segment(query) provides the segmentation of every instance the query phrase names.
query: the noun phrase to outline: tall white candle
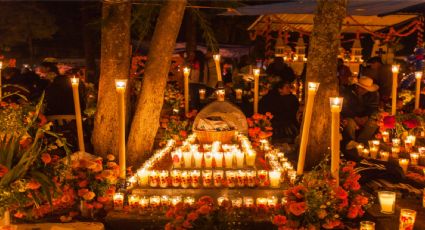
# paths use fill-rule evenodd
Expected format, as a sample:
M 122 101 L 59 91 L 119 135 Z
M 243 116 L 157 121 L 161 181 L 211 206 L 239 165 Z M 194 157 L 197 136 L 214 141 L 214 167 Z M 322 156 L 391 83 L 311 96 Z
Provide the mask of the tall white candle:
M 214 152 L 214 155 L 215 167 L 220 168 L 224 166 L 222 166 L 223 158 L 223 153 L 221 152 Z
M 126 156 L 125 135 L 125 118 L 126 120 L 125 114 L 126 116 L 125 109 L 125 93 L 127 81 L 127 79 L 117 79 L 115 80 L 116 86 L 116 90 L 118 94 L 119 118 L 119 156 L 120 176 L 121 180 L 126 178 Z
M 183 69 L 184 77 L 184 90 L 185 108 L 185 114 L 188 114 L 189 112 L 189 82 L 190 68 L 186 67 Z
M 259 95 L 259 83 L 260 69 L 255 69 L 253 70 L 254 76 L 254 114 L 258 113 L 258 109 Z
M 2 70 L 3 62 L 0 61 L 0 103 L 2 100 Z
M 236 162 L 237 168 L 243 168 L 244 164 L 244 158 L 245 154 L 241 151 L 236 151 Z
M 340 153 L 340 134 L 339 130 L 340 120 L 340 113 L 342 109 L 342 106 L 343 98 L 337 97 L 331 97 L 330 100 L 331 111 L 332 115 L 331 130 L 331 173 L 334 178 L 338 187 L 339 183 L 339 173 Z
M 233 160 L 234 154 L 233 152 L 225 152 L 224 155 L 226 168 L 232 168 L 233 164 Z
M 392 113 L 390 114 L 394 115 L 396 114 L 397 100 L 397 90 L 399 67 L 399 65 L 392 65 L 393 78 L 392 91 Z
M 416 83 L 416 87 L 415 104 L 415 109 L 418 109 L 419 107 L 420 98 L 421 84 L 422 72 L 420 71 L 416 71 L 418 72 L 415 72 Z
M 75 77 L 71 78 L 71 83 L 73 91 L 73 95 L 75 112 L 77 129 L 77 133 L 78 139 L 79 149 L 81 152 L 85 152 L 84 138 L 83 133 L 82 121 L 80 103 L 79 96 L 79 92 L 78 88 L 79 84 L 79 79 L 74 76 Z
M 204 155 L 204 160 L 206 169 L 207 168 L 212 168 L 212 161 L 213 157 L 211 152 L 206 152 L 202 155 Z
M 220 55 L 218 54 L 214 55 L 213 54 L 213 58 L 215 62 L 216 69 L 217 75 L 217 79 L 218 81 L 222 81 L 221 67 L 220 64 Z
M 193 153 L 190 151 L 186 152 L 183 152 L 183 156 L 185 167 L 186 168 L 191 168 L 192 166 L 192 157 Z
M 302 175 L 303 173 L 305 161 L 306 152 L 308 140 L 309 131 L 310 127 L 312 112 L 314 102 L 314 98 L 318 89 L 319 85 L 319 83 L 313 82 L 309 82 L 308 84 L 307 99 L 306 107 L 304 115 L 302 133 L 300 147 L 299 157 L 297 167 L 297 173 L 298 175 Z
M 202 163 L 203 153 L 199 152 L 194 152 L 193 157 L 194 157 L 195 165 L 196 168 L 200 168 L 202 167 Z

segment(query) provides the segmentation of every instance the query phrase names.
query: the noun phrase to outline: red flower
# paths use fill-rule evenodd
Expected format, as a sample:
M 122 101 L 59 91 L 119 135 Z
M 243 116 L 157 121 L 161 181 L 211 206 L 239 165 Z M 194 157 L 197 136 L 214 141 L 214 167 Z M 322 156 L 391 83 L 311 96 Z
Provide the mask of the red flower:
M 275 215 L 272 222 L 273 222 L 274 225 L 281 226 L 286 224 L 287 220 L 287 218 L 285 216 L 281 215 Z
M 185 130 L 181 130 L 179 133 L 179 135 L 185 138 L 186 136 L 187 138 L 187 132 Z
M 87 192 L 88 194 L 89 190 L 85 188 L 83 189 L 79 189 L 78 192 L 78 196 L 83 197 Z
M 51 156 L 49 156 L 51 155 L 47 153 L 43 153 L 41 156 L 41 159 L 45 165 L 49 164 L 52 160 Z
M 89 183 L 88 180 L 83 180 L 78 182 L 79 187 L 83 188 L 87 187 L 88 183 Z
M 392 129 L 395 128 L 396 121 L 395 116 L 386 116 L 383 118 L 384 128 Z
M 186 220 L 186 221 L 183 222 L 182 227 L 187 228 L 185 229 L 192 228 L 193 227 L 190 222 Z
M 41 185 L 38 181 L 34 180 L 32 180 L 27 183 L 27 188 L 31 190 L 36 190 L 40 188 L 41 186 Z
M 19 219 L 24 217 L 25 215 L 25 214 L 19 211 L 17 211 L 14 215 L 14 217 L 19 218 Z
M 198 217 L 198 214 L 196 212 L 193 212 L 189 213 L 187 217 L 187 221 L 191 221 L 191 222 L 195 221 Z
M 197 211 L 198 213 L 202 215 L 206 215 L 210 213 L 211 209 L 211 207 L 207 205 L 204 205 L 200 207 Z
M 301 215 L 304 213 L 305 213 L 306 209 L 306 202 L 294 202 L 296 203 L 291 203 L 289 206 L 289 211 L 296 216 L 300 216 Z
M 343 188 L 339 187 L 335 189 L 335 194 L 337 198 L 342 200 L 347 199 L 348 195 L 348 194 Z
M 359 209 L 362 209 L 358 206 L 351 206 L 348 211 L 347 216 L 347 217 L 351 219 L 355 219 L 359 214 Z
M 407 128 L 411 129 L 416 128 L 419 124 L 418 120 L 414 119 L 410 119 L 410 120 L 403 121 L 403 123 Z
M 323 228 L 328 229 L 333 229 L 341 225 L 341 221 L 339 220 L 328 220 L 330 219 L 326 220 L 326 223 L 322 225 Z
M 9 171 L 7 167 L 1 164 L 0 165 L 0 177 L 2 177 Z

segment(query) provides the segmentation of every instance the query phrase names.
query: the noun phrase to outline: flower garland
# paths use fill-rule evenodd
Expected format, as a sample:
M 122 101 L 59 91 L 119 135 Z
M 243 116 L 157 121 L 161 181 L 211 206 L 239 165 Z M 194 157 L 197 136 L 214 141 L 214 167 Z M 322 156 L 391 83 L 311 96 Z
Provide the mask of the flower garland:
M 249 137 L 254 147 L 259 146 L 262 139 L 266 139 L 268 140 L 272 137 L 273 133 L 272 132 L 273 128 L 272 127 L 271 120 L 274 116 L 270 113 L 268 111 L 265 115 L 259 114 L 258 113 L 249 118 L 247 118 L 248 128 L 249 126 L 248 133 Z

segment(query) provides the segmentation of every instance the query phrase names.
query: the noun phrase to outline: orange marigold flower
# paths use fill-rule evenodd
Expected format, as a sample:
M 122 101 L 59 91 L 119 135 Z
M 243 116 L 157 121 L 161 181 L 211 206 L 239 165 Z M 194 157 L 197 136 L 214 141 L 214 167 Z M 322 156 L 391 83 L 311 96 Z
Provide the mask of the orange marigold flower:
M 272 222 L 276 225 L 279 226 L 285 225 L 287 221 L 287 218 L 285 216 L 281 215 L 275 215 Z
M 0 165 L 0 177 L 2 177 L 9 171 L 7 167 L 1 164 Z
M 98 202 L 93 202 L 93 205 L 95 209 L 99 209 L 103 208 L 103 204 Z
M 32 180 L 27 183 L 27 188 L 31 190 L 36 190 L 40 188 L 41 186 L 41 185 L 38 181 L 34 180 Z
M 51 163 L 52 159 L 49 153 L 44 153 L 41 155 L 41 159 L 46 166 L 48 164 Z
M 83 188 L 87 187 L 88 183 L 89 183 L 88 180 L 81 180 L 83 181 L 79 181 L 78 184 L 79 187 Z
M 115 160 L 115 156 L 111 154 L 108 154 L 107 156 L 107 160 L 110 161 L 114 161 Z
M 90 191 L 86 193 L 83 195 L 83 198 L 88 201 L 92 200 L 96 195 L 94 192 Z
M 19 218 L 19 219 L 24 217 L 26 215 L 22 212 L 18 211 L 14 214 L 14 217 Z
M 301 215 L 304 213 L 305 213 L 306 209 L 306 202 L 294 202 L 296 203 L 291 203 L 289 206 L 289 211 L 296 216 L 300 216 Z
M 78 192 L 78 196 L 83 197 L 87 192 L 88 194 L 89 190 L 85 188 L 83 189 L 79 189 Z

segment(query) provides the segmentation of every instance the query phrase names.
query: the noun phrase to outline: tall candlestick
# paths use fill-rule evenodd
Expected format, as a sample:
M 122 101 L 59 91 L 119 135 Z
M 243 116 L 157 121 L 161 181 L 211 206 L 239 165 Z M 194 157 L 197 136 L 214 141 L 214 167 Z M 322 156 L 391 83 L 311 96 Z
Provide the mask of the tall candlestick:
M 337 187 L 339 184 L 339 174 L 340 152 L 340 137 L 339 133 L 340 117 L 340 113 L 342 109 L 342 106 L 343 98 L 337 97 L 331 97 L 330 100 L 331 111 L 332 115 L 331 130 L 331 173 L 332 175 L 336 180 Z
M 220 55 L 218 54 L 214 55 L 213 54 L 213 58 L 215 62 L 216 69 L 217 75 L 217 79 L 218 81 L 222 81 L 221 67 L 220 64 Z
M 253 70 L 254 76 L 254 114 L 258 113 L 258 101 L 259 95 L 258 97 L 259 91 L 259 83 L 260 69 L 255 69 Z
M 78 91 L 79 83 L 79 79 L 74 76 L 75 77 L 71 78 L 71 83 L 73 91 L 73 95 L 75 112 L 76 119 L 77 131 L 78 139 L 79 149 L 81 152 L 85 152 L 84 138 L 83 133 L 82 121 L 80 104 L 79 95 L 79 89 Z
M 127 79 L 117 79 L 115 80 L 116 86 L 116 90 L 118 94 L 119 120 L 119 156 L 120 176 L 121 180 L 126 178 L 126 156 L 125 135 L 125 118 L 126 120 L 125 114 L 126 116 L 125 109 L 125 93 L 127 81 Z
M 189 82 L 190 68 L 186 67 L 183 69 L 184 77 L 184 88 L 185 106 L 185 114 L 188 114 L 189 112 Z
M 320 83 L 313 82 L 309 82 L 308 85 L 307 99 L 306 108 L 303 121 L 302 138 L 301 136 L 300 150 L 297 168 L 297 174 L 302 176 L 304 167 L 308 138 L 311 120 L 313 106 L 314 102 L 314 98 L 318 89 Z
M 419 107 L 420 98 L 420 94 L 421 88 L 420 90 L 421 84 L 422 72 L 420 71 L 416 71 L 418 72 L 415 72 L 416 83 L 416 87 L 415 104 L 415 109 L 418 109 Z
M 397 98 L 397 87 L 398 81 L 399 65 L 392 65 L 393 78 L 392 91 L 392 115 L 394 115 L 396 114 Z
M 2 64 L 3 64 L 0 60 L 0 103 L 2 100 Z

